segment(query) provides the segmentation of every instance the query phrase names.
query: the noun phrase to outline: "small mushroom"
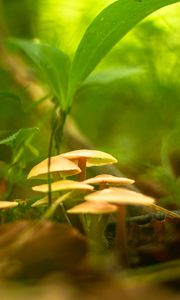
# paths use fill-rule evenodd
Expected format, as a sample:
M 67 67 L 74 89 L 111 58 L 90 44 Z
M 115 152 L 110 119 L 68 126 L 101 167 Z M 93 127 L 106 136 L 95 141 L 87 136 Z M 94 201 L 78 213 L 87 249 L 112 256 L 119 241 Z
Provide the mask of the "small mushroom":
M 31 207 L 35 207 L 43 205 L 48 205 L 48 197 L 46 196 L 38 200 L 31 205 Z
M 20 204 L 18 202 L 12 201 L 14 202 L 6 201 L 0 201 L 0 209 L 7 209 L 16 207 Z
M 86 167 L 97 166 L 101 166 L 103 165 L 117 163 L 117 159 L 115 158 L 111 155 L 107 153 L 101 151 L 91 150 L 87 150 L 84 149 L 80 150 L 76 150 L 61 154 L 61 156 L 70 160 L 74 162 L 78 165 L 82 172 L 79 175 L 79 180 L 81 181 L 85 179 Z
M 117 211 L 117 207 L 114 205 L 110 204 L 106 202 L 89 202 L 87 201 L 82 203 L 75 206 L 67 211 L 70 214 L 78 214 L 80 218 L 84 228 L 84 230 L 88 236 L 90 240 L 94 241 L 95 243 L 93 248 L 91 249 L 93 253 L 92 254 L 98 249 L 101 251 L 102 250 L 104 251 L 105 244 L 104 235 L 105 226 L 106 226 L 108 219 L 108 215 Z M 98 262 L 100 258 L 99 256 L 98 260 Z M 89 215 L 91 216 L 86 216 Z
M 152 198 L 143 194 L 129 190 L 124 188 L 116 187 L 111 187 L 106 189 L 98 191 L 92 193 L 87 195 L 84 200 L 91 201 L 103 201 L 111 203 L 114 203 L 118 205 L 128 204 L 129 205 L 141 205 L 150 206 L 155 203 L 155 200 Z
M 127 251 L 126 228 L 126 209 L 125 205 L 138 205 L 151 206 L 156 201 L 152 198 L 144 195 L 143 194 L 128 190 L 124 188 L 122 188 L 110 187 L 110 188 L 98 191 L 92 193 L 87 195 L 85 198 L 86 201 L 90 201 L 101 202 L 101 201 L 111 203 L 117 206 L 117 217 L 116 240 L 116 244 L 118 252 L 120 249 L 120 256 L 121 262 L 124 266 L 128 266 Z
M 106 214 L 113 213 L 118 210 L 117 209 L 116 205 L 114 205 L 104 202 L 91 202 L 85 201 L 87 202 L 84 202 L 75 206 L 67 211 L 68 213 L 75 214 Z
M 57 192 L 62 192 L 69 191 L 69 193 L 64 194 L 53 202 L 51 206 L 48 210 L 45 216 L 52 216 L 57 207 L 60 205 L 63 211 L 64 216 L 70 225 L 70 221 L 67 215 L 67 213 L 62 202 L 66 200 L 72 196 L 72 192 L 75 191 L 79 191 L 83 192 L 87 191 L 91 191 L 93 190 L 93 186 L 91 186 L 82 182 L 79 182 L 71 180 L 63 180 L 51 183 L 51 191 L 52 193 Z M 32 187 L 32 189 L 39 192 L 48 193 L 49 191 L 49 185 L 47 184 L 43 184 L 41 185 Z M 44 198 L 34 203 L 33 207 L 46 204 L 48 202 L 49 204 L 49 198 Z
M 87 184 L 82 182 L 79 182 L 71 180 L 60 180 L 62 181 L 58 181 L 51 183 L 51 191 L 54 192 L 60 191 L 73 190 L 86 190 L 91 191 L 93 190 L 93 186 Z M 48 193 L 49 189 L 49 185 L 47 184 L 44 184 L 40 185 L 32 187 L 33 190 L 36 191 L 46 193 Z
M 69 160 L 60 156 L 61 155 L 57 155 L 50 158 L 50 173 L 52 173 L 59 172 L 61 176 L 65 177 L 67 176 L 71 176 L 80 173 L 81 171 L 80 169 L 76 164 Z M 47 174 L 48 174 L 48 168 L 49 160 L 48 158 L 42 161 L 38 164 L 33 167 L 29 173 L 27 178 L 29 179 L 32 178 Z
M 15 201 L 11 202 L 13 201 L 0 201 L 0 210 L 4 211 L 3 212 L 3 214 L 1 216 L 1 223 L 4 223 L 6 218 L 5 216 L 6 214 L 5 210 L 6 211 L 9 209 L 17 207 L 19 204 L 19 203 Z
M 112 185 L 130 185 L 134 183 L 135 181 L 131 179 L 127 178 L 114 176 L 109 174 L 101 174 L 91 178 L 90 178 L 84 181 L 84 183 L 95 185 L 99 185 L 99 189 L 103 189 L 107 187 L 107 185 L 111 184 Z

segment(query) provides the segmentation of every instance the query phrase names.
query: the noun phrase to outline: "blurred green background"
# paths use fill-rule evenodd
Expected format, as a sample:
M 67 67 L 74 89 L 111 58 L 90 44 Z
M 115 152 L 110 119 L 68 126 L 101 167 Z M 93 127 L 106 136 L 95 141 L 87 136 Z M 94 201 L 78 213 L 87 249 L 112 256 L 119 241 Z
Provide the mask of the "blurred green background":
M 144 20 L 119 42 L 105 58 L 83 85 L 76 95 L 72 108 L 71 115 L 80 131 L 97 149 L 109 152 L 119 159 L 118 167 L 126 175 L 134 178 L 142 191 L 157 197 L 175 207 L 179 208 L 180 198 L 180 91 L 179 69 L 180 39 L 179 35 L 180 23 L 179 19 L 180 11 L 180 4 L 175 4 L 160 10 Z M 6 53 L 6 38 L 10 36 L 36 40 L 56 46 L 67 53 L 72 57 L 85 30 L 96 15 L 105 7 L 115 1 L 101 0 L 67 0 L 0 0 L 0 50 Z M 38 161 L 47 156 L 50 130 L 50 124 L 49 107 L 43 107 L 43 113 L 39 114 L 37 107 L 30 109 L 32 100 L 27 91 L 28 87 L 23 83 L 19 85 L 11 68 L 7 68 L 8 63 L 1 54 L 0 61 L 0 129 L 1 138 L 5 137 L 8 132 L 12 132 L 23 127 L 39 127 L 39 132 L 32 139 L 24 153 L 23 162 L 20 167 L 26 173 L 29 167 Z M 12 155 L 6 146 L 0 145 L 0 158 L 3 166 L 12 163 Z M 32 63 L 25 59 L 30 80 L 40 82 L 37 72 Z M 69 148 L 64 139 L 64 149 Z M 48 94 L 43 83 L 44 95 Z M 2 175 L 8 176 L 7 168 Z M 23 176 L 15 179 L 20 182 Z M 14 94 L 18 98 L 14 102 Z M 21 53 L 21 58 L 26 59 Z

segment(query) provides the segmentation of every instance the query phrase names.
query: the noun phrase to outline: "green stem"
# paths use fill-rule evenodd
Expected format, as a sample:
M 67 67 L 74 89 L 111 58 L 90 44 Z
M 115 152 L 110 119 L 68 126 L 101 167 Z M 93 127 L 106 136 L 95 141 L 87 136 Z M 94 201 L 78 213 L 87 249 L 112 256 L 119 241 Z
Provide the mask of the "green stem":
M 70 224 L 71 228 L 72 226 L 71 222 L 66 212 L 63 202 L 60 203 L 63 213 L 64 213 L 64 216 L 69 226 Z
M 53 145 L 53 140 L 55 129 L 56 127 L 54 123 L 54 128 L 53 126 L 50 138 L 48 153 L 48 203 L 50 208 L 52 202 L 51 189 L 51 175 L 50 170 L 51 164 L 51 160 Z
M 84 214 L 80 214 L 79 217 L 82 224 L 84 233 L 88 236 L 88 228 L 87 224 L 86 217 Z
M 104 233 L 105 227 L 107 223 L 107 221 L 109 217 L 109 215 L 91 215 L 90 218 L 90 224 L 88 230 L 88 237 L 95 242 L 96 246 L 95 246 L 98 251 L 100 251 L 100 253 L 105 250 L 105 242 Z
M 50 138 L 48 154 L 48 201 L 49 207 L 52 203 L 51 188 L 51 175 L 50 173 L 51 159 L 53 148 L 53 140 L 55 139 L 56 150 L 58 154 L 60 149 L 60 145 L 62 138 L 63 130 L 65 122 L 67 115 L 67 113 L 62 111 L 61 114 L 60 120 L 60 124 L 58 124 L 59 120 L 58 116 L 54 121 L 53 119 L 57 108 L 56 106 L 53 111 L 52 118 L 52 130 Z M 57 134 L 58 128 L 60 135 L 58 140 Z
M 109 257 L 107 249 L 107 245 L 105 241 L 104 234 L 105 225 L 108 219 L 107 216 L 103 215 L 98 215 L 94 214 L 89 216 L 90 220 L 89 219 L 90 223 L 88 227 L 87 238 L 88 236 L 89 242 L 88 261 L 93 269 L 97 270 L 101 269 L 106 268 Z
M 68 192 L 63 195 L 56 200 L 48 209 L 42 218 L 42 220 L 45 220 L 51 218 L 57 208 L 61 203 L 69 198 L 70 198 L 71 194 L 72 196 L 72 191 Z M 66 213 L 66 220 L 67 218 L 69 219 Z M 71 222 L 69 221 L 68 221 L 69 223 Z M 65 209 L 64 210 L 65 212 Z
M 61 153 L 60 152 L 60 148 L 62 143 L 63 137 L 64 126 L 66 121 L 66 119 L 68 115 L 67 111 L 61 111 L 59 116 L 57 117 L 58 121 L 55 131 L 55 145 L 57 154 Z

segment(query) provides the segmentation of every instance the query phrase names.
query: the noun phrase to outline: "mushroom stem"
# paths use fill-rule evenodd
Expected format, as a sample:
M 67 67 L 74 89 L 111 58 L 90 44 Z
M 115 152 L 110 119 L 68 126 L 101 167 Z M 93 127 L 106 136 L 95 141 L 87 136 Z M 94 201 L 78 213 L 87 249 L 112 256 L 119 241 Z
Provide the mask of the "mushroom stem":
M 99 184 L 99 190 L 102 190 L 106 188 L 107 186 L 106 182 L 103 182 Z
M 87 159 L 86 157 L 82 157 L 78 159 L 78 166 L 81 170 L 81 173 L 78 174 L 78 178 L 80 182 L 81 181 L 85 180 L 86 176 L 86 163 Z
M 101 215 L 93 214 L 92 214 L 89 219 L 90 222 L 88 230 L 88 234 L 90 238 L 91 239 L 96 242 L 97 245 L 100 245 L 101 244 L 101 240 L 103 235 L 102 229 L 99 222 L 101 217 L 99 216 Z
M 126 267 L 128 266 L 127 247 L 127 242 L 126 223 L 126 209 L 125 205 L 117 205 L 118 209 L 117 212 L 117 216 L 116 235 L 116 248 L 118 259 L 119 260 L 122 267 Z

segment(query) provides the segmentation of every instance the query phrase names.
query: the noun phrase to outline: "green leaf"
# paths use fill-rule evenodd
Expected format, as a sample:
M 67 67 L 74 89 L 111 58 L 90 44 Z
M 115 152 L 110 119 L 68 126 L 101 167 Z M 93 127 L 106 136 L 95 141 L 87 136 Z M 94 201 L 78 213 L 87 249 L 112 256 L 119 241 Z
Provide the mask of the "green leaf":
M 98 84 L 105 85 L 113 82 L 119 80 L 123 79 L 128 78 L 137 74 L 139 74 L 143 73 L 144 70 L 140 67 L 121 67 L 117 68 L 109 68 L 103 71 L 100 71 L 92 74 L 83 82 L 83 86 Z
M 19 97 L 16 95 L 10 92 L 6 91 L 0 90 L 0 97 L 9 97 L 15 100 L 16 101 L 20 102 L 21 101 Z
M 38 128 L 34 127 L 35 128 L 27 128 L 21 129 L 17 131 L 11 135 L 0 141 L 0 145 L 6 145 L 10 146 L 13 150 L 15 150 L 31 139 L 35 134 L 39 131 Z
M 20 39 L 13 38 L 9 40 L 9 44 L 11 44 L 19 48 L 24 51 L 29 58 L 35 63 L 44 76 L 48 84 L 53 95 L 59 100 L 61 108 L 64 110 L 66 109 L 66 97 L 68 81 L 69 73 L 70 61 L 68 56 L 57 48 L 53 47 L 49 45 L 40 44 L 36 44 L 32 42 Z
M 22 123 L 27 119 L 27 117 L 24 112 L 21 100 L 18 96 L 10 92 L 0 90 L 0 126 L 1 130 L 10 130 L 14 128 L 16 126 L 17 129 L 22 127 Z
M 12 108 L 12 109 L 17 110 L 21 112 L 23 111 L 21 99 L 16 95 L 12 93 L 5 91 L 0 91 L 0 107 L 1 105 L 0 115 L 1 113 L 3 114 Z M 14 111 L 13 112 L 14 114 Z
M 70 75 L 69 89 L 68 96 L 69 106 L 70 106 L 74 94 L 80 85 L 95 68 L 102 59 L 121 38 L 125 36 L 134 26 L 144 18 L 153 12 L 164 6 L 179 2 L 178 0 L 119 0 L 110 5 L 103 10 L 92 22 L 87 29 L 79 45 L 75 54 Z

